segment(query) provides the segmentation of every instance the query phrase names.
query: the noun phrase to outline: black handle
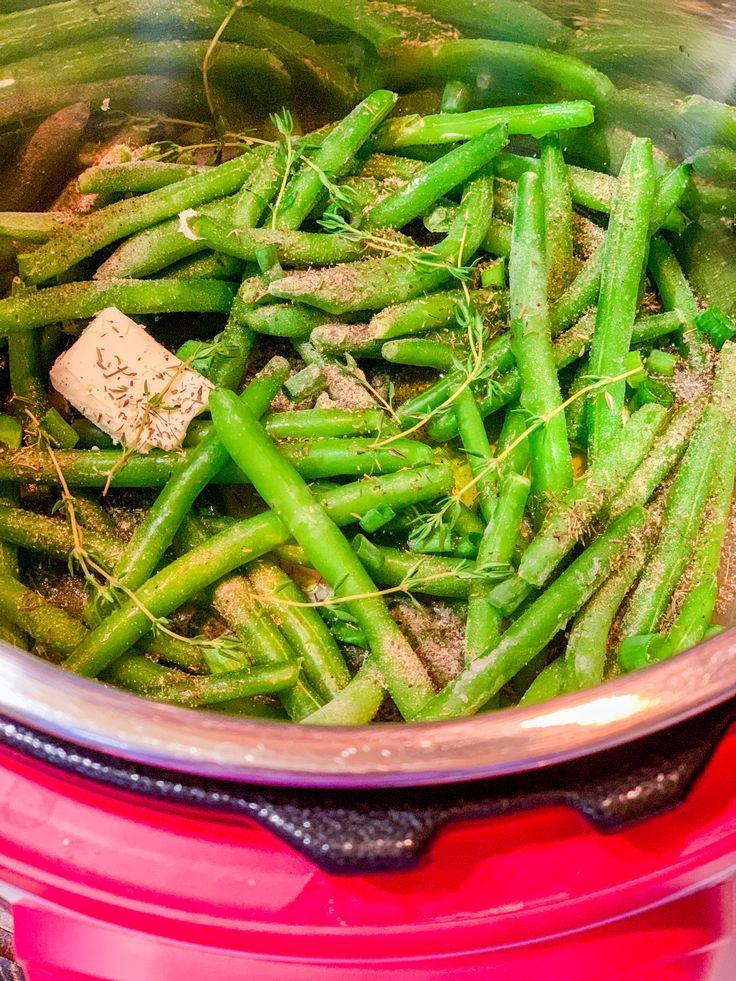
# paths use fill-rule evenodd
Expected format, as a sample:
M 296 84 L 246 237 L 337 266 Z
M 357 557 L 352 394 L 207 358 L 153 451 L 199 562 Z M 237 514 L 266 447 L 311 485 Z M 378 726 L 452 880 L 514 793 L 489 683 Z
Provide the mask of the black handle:
M 503 814 L 548 804 L 564 804 L 576 809 L 602 831 L 612 831 L 662 812 L 682 802 L 712 756 L 725 731 L 736 717 L 736 700 L 662 732 L 623 746 L 567 763 L 508 777 L 439 787 L 355 791 L 315 790 L 296 791 L 202 780 L 170 772 L 141 767 L 64 743 L 0 718 L 0 740 L 35 757 L 81 775 L 128 790 L 166 800 L 244 815 L 264 825 L 330 873 L 355 873 L 412 868 L 439 829 L 448 822 Z

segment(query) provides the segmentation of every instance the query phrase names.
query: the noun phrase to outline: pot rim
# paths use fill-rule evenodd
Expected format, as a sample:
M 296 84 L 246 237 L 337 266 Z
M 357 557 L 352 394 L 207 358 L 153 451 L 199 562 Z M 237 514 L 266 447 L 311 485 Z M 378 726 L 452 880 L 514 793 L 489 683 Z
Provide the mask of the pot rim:
M 314 727 L 223 716 L 163 705 L 70 673 L 0 642 L 0 713 L 16 723 L 89 749 L 141 764 L 197 776 L 268 785 L 335 788 L 419 786 L 493 777 L 537 768 L 580 757 L 648 735 L 700 713 L 736 695 L 736 631 L 728 630 L 683 654 L 642 671 L 618 678 L 601 686 L 528 707 L 503 709 L 466 719 L 425 724 L 380 724 L 358 727 Z

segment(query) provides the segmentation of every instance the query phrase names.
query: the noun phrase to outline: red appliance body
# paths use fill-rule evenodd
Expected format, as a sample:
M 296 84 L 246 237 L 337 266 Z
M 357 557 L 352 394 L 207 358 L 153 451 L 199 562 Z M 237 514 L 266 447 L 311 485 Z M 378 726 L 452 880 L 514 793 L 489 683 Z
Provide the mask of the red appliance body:
M 0 879 L 13 916 L 15 955 L 30 981 L 102 978 L 123 981 L 244 977 L 266 981 L 372 979 L 394 972 L 411 980 L 476 978 L 529 979 L 542 976 L 577 981 L 620 977 L 720 981 L 736 977 L 734 890 L 736 879 L 736 729 L 730 730 L 687 799 L 671 811 L 607 835 L 566 807 L 544 807 L 500 817 L 454 823 L 444 827 L 413 870 L 331 876 L 259 824 L 215 812 L 167 804 L 74 776 L 4 747 L 0 753 Z

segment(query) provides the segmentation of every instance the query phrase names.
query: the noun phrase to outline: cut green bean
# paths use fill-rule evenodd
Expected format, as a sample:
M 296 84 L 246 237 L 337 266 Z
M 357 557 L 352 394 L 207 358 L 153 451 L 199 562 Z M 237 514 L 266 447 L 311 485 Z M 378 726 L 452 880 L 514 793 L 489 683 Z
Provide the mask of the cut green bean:
M 0 539 L 22 548 L 47 554 L 65 561 L 76 554 L 76 542 L 70 525 L 63 521 L 42 516 L 26 510 L 5 505 L 0 505 Z M 121 554 L 121 544 L 115 540 L 84 531 L 84 548 L 95 559 L 110 570 Z
M 239 282 L 245 273 L 246 267 L 244 263 L 232 256 L 210 252 L 205 252 L 194 256 L 185 258 L 160 271 L 160 277 L 166 279 L 204 280 L 208 279 Z
M 361 534 L 353 538 L 353 547 L 362 564 L 376 584 L 385 588 L 408 587 L 410 582 L 412 592 L 450 598 L 468 598 L 475 571 L 475 563 L 466 559 L 457 559 L 444 556 L 420 556 L 415 553 L 385 546 L 378 546 Z
M 519 181 L 514 221 L 511 257 L 509 267 L 511 326 L 511 344 L 521 381 L 520 404 L 533 416 L 543 419 L 543 425 L 530 434 L 532 491 L 544 507 L 562 495 L 572 483 L 572 464 L 564 413 L 558 411 L 562 400 L 549 330 L 547 298 L 548 290 L 547 260 L 545 252 L 545 203 L 540 180 L 535 174 L 523 174 Z
M 64 320 L 88 319 L 107 307 L 115 306 L 127 314 L 188 312 L 213 313 L 230 311 L 236 291 L 232 284 L 207 280 L 143 280 L 111 282 L 76 282 L 37 291 L 24 291 L 0 301 L 0 336 L 8 336 L 11 332 L 29 330 Z
M 153 191 L 209 170 L 206 167 L 144 159 L 116 164 L 105 164 L 91 167 L 81 173 L 78 178 L 78 188 L 82 194 L 138 194 Z
M 475 82 L 477 77 L 490 74 L 499 89 L 499 97 L 530 89 L 535 92 L 542 88 L 546 96 L 552 88 L 574 98 L 587 99 L 597 104 L 607 99 L 614 90 L 609 78 L 575 57 L 550 51 L 544 47 L 483 39 L 443 40 L 430 44 L 401 47 L 387 62 L 392 81 L 400 89 L 423 82 L 443 81 L 452 78 Z M 566 128 L 564 118 L 561 123 L 550 126 L 547 132 Z M 571 125 L 584 126 L 593 121 L 571 120 Z
M 65 656 L 69 656 L 82 641 L 87 633 L 85 626 L 62 609 L 49 603 L 38 593 L 21 584 L 16 578 L 0 571 L 0 615 L 21 630 L 27 632 L 37 644 L 51 649 Z
M 202 239 L 208 247 L 221 253 L 228 254 L 249 262 L 256 262 L 259 249 L 273 247 L 280 262 L 287 266 L 306 269 L 311 266 L 328 266 L 359 259 L 365 250 L 345 235 L 269 229 L 248 229 L 241 226 L 228 227 L 205 215 L 195 216 L 187 220 L 191 232 Z
M 507 129 L 503 124 L 491 128 L 457 147 L 435 162 L 430 164 L 416 177 L 401 188 L 384 198 L 364 213 L 365 228 L 401 228 L 422 215 L 441 197 L 466 181 L 495 157 L 507 142 Z
M 589 102 L 579 101 L 537 105 L 519 106 L 474 110 L 466 113 L 431 116 L 414 115 L 394 118 L 385 123 L 377 135 L 376 149 L 389 151 L 407 147 L 454 143 L 460 140 L 470 140 L 498 126 L 506 126 L 510 135 L 525 134 L 540 137 L 557 130 L 589 125 L 593 122 L 594 110 Z M 426 170 L 415 179 L 421 179 Z
M 227 392 L 218 389 L 209 399 L 213 420 L 223 442 L 240 467 L 244 467 L 267 503 L 273 506 L 307 553 L 310 560 L 339 596 L 355 597 L 348 602 L 371 645 L 371 655 L 400 711 L 406 715 L 412 715 L 432 693 L 431 681 L 425 669 L 390 617 L 374 585 L 337 527 L 317 503 L 297 473 L 280 455 L 252 414 Z M 248 433 L 248 452 L 243 454 L 243 434 Z
M 511 561 L 519 536 L 530 489 L 530 481 L 517 473 L 509 472 L 499 487 L 498 501 L 493 516 L 485 532 L 479 548 L 477 561 L 479 566 L 502 567 Z M 491 600 L 493 581 L 478 579 L 472 582 L 469 594 L 465 641 L 465 661 L 469 663 L 493 646 L 502 634 L 502 616 Z
M 455 410 L 457 418 L 460 440 L 467 457 L 471 472 L 477 481 L 478 505 L 481 513 L 486 523 L 490 521 L 496 507 L 496 497 L 498 480 L 496 471 L 488 467 L 492 455 L 490 444 L 483 421 L 478 409 L 475 397 L 470 387 L 466 387 L 458 396 L 455 402 Z
M 47 241 L 53 234 L 70 222 L 72 216 L 62 212 L 29 212 L 5 211 L 0 214 L 0 237 L 10 238 L 17 242 L 42 243 Z
M 572 199 L 568 169 L 561 151 L 559 137 L 551 133 L 542 140 L 541 159 L 541 172 L 545 209 L 545 235 L 550 299 L 554 299 L 562 293 L 570 281 L 573 269 L 573 220 Z
M 683 316 L 686 328 L 680 335 L 681 343 L 692 369 L 699 370 L 707 364 L 709 344 L 695 327 L 694 322 L 700 311 L 697 299 L 684 275 L 677 259 L 667 241 L 657 233 L 650 240 L 648 259 L 648 269 L 656 285 L 664 306 L 668 310 L 678 310 Z
M 300 668 L 297 661 L 290 661 L 271 666 L 255 667 L 221 673 L 216 675 L 194 677 L 172 670 L 163 669 L 141 656 L 127 655 L 105 671 L 104 680 L 161 702 L 193 708 L 225 702 L 241 698 L 281 692 L 295 686 Z
M 608 579 L 593 596 L 574 620 L 563 660 L 565 671 L 565 689 L 569 691 L 582 690 L 601 683 L 605 676 L 609 638 L 613 622 L 625 598 L 640 574 L 646 558 L 646 551 L 641 543 L 632 542 L 630 556 L 626 557 Z
M 651 140 L 640 139 L 634 141 L 622 167 L 605 242 L 602 260 L 601 282 L 595 330 L 591 345 L 590 368 L 592 376 L 615 377 L 624 371 L 625 360 L 629 350 L 638 302 L 639 285 L 645 267 L 650 223 L 655 190 Z M 618 381 L 606 387 L 606 391 L 592 395 L 589 403 L 588 430 L 589 443 L 594 459 L 603 455 L 611 440 L 623 425 L 622 416 L 626 381 Z
M 248 576 L 257 594 L 257 601 L 263 605 L 302 661 L 302 668 L 307 679 L 321 698 L 327 702 L 349 683 L 350 676 L 343 657 L 329 630 L 315 608 L 307 606 L 305 595 L 285 572 L 272 561 L 261 560 L 252 565 Z

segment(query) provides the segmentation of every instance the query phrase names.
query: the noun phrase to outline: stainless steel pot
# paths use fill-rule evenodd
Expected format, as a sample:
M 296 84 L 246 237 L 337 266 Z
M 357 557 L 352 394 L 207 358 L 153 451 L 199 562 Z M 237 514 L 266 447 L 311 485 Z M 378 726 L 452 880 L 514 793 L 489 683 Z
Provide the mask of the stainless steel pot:
M 642 672 L 620 678 L 601 687 L 533 707 L 492 712 L 467 720 L 427 725 L 380 725 L 357 729 L 299 727 L 193 712 L 153 703 L 66 673 L 25 653 L 0 645 L 0 713 L 15 721 L 65 740 L 138 762 L 189 773 L 270 784 L 325 786 L 394 786 L 451 782 L 536 768 L 616 745 L 664 728 L 736 696 L 736 631 L 730 630 L 685 654 Z M 685 49 L 648 59 L 646 72 L 689 87 L 732 102 L 736 69 L 736 4 L 669 3 L 645 10 L 628 1 L 603 5 L 547 2 L 538 4 L 549 13 L 567 15 L 575 26 L 610 23 L 631 24 L 631 40 L 663 23 L 669 31 L 681 32 Z M 632 55 L 618 65 L 622 76 L 636 71 L 637 60 Z M 696 61 L 687 64 L 687 52 L 697 52 Z

